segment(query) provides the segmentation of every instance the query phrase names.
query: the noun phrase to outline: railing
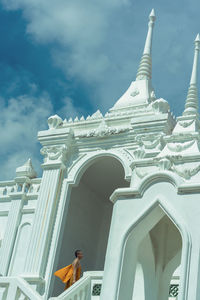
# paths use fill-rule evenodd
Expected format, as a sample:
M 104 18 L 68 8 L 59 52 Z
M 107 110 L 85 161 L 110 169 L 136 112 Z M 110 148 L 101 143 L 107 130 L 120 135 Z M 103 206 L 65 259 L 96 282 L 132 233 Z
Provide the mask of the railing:
M 29 183 L 26 182 L 22 184 L 20 183 L 16 183 L 14 180 L 10 181 L 6 181 L 0 182 L 0 197 L 6 197 L 10 195 L 12 195 L 12 193 L 20 192 L 24 192 L 31 195 L 32 194 L 38 194 L 40 186 L 41 179 L 39 178 L 34 178 L 36 179 L 31 179 Z
M 168 300 L 177 300 L 179 291 L 179 278 L 178 276 L 174 276 L 171 281 L 170 284 L 169 292 L 169 296 Z
M 3 300 L 42 300 L 42 298 L 37 292 L 33 290 L 29 284 L 23 279 L 18 277 L 0 277 L 0 299 Z
M 59 296 L 50 298 L 49 300 L 55 300 L 53 299 L 60 300 L 99 300 L 101 285 L 103 276 L 103 272 L 99 271 L 90 271 L 84 273 L 82 278 L 73 285 Z

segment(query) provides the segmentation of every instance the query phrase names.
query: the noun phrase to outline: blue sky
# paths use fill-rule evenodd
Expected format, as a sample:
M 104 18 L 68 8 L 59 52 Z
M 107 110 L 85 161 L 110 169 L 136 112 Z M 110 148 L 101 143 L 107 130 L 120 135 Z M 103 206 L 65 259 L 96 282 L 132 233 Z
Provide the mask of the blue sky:
M 0 137 L 1 141 L 0 156 L 1 167 L 0 176 L 1 180 L 11 179 L 15 177 L 15 169 L 31 157 L 35 168 L 40 175 L 40 165 L 42 158 L 39 153 L 40 146 L 37 142 L 37 131 L 47 128 L 47 118 L 51 115 L 57 113 L 63 118 L 92 114 L 99 108 L 104 114 L 117 100 L 127 88 L 132 80 L 134 80 L 142 53 L 147 30 L 148 16 L 153 7 L 156 13 L 156 21 L 153 40 L 153 84 L 157 98 L 162 97 L 168 101 L 172 112 L 177 116 L 182 113 L 191 72 L 193 58 L 194 40 L 196 35 L 200 30 L 200 2 L 196 0 L 187 1 L 141 0 L 51 0 L 0 0 Z

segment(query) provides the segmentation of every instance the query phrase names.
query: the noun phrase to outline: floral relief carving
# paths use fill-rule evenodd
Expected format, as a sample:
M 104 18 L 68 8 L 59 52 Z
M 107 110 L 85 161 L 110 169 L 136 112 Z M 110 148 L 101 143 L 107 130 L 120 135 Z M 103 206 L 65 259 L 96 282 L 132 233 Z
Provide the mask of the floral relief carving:
M 179 125 L 182 127 L 186 128 L 190 126 L 190 124 L 191 126 L 194 121 L 195 120 L 189 120 L 191 121 L 179 121 Z
M 173 164 L 172 170 L 176 172 L 177 174 L 185 179 L 189 180 L 192 176 L 196 175 L 200 170 L 200 165 L 196 166 L 198 167 L 192 168 L 184 168 L 183 166 L 179 167 L 178 167 L 174 165 Z
M 139 144 L 140 146 L 144 146 L 145 149 L 151 149 L 160 148 L 161 140 L 162 136 L 157 137 L 159 138 L 156 138 L 156 140 L 154 135 L 147 135 L 139 136 L 141 135 L 137 136 L 136 135 L 136 140 Z
M 124 132 L 130 130 L 130 127 L 109 127 L 106 123 L 104 118 L 98 127 L 98 128 L 91 130 L 90 130 L 79 135 L 79 137 L 96 137 L 100 138 Z
M 195 140 L 192 140 L 192 141 L 181 143 L 169 143 L 168 142 L 167 147 L 170 151 L 177 152 L 182 152 L 182 151 L 187 149 L 191 147 L 194 144 Z
M 40 151 L 41 154 L 44 155 L 45 159 L 45 162 L 49 161 L 53 161 L 58 160 L 62 162 L 64 162 L 66 160 L 66 156 L 68 151 L 68 147 L 65 145 L 61 145 L 63 146 L 44 146 Z

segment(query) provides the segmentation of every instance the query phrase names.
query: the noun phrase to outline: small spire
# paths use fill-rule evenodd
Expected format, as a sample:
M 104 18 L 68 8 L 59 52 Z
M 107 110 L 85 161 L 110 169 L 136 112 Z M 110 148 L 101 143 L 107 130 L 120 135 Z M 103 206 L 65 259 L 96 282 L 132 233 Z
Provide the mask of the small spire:
M 198 60 L 200 48 L 200 36 L 198 33 L 197 36 L 194 42 L 195 44 L 194 56 L 192 72 L 191 76 L 190 85 L 188 91 L 187 97 L 185 105 L 185 109 L 183 113 L 183 115 L 198 115 L 198 100 L 197 81 L 197 76 L 198 64 Z
M 136 79 L 137 80 L 147 79 L 151 79 L 152 62 L 151 61 L 152 43 L 153 29 L 156 17 L 155 16 L 155 12 L 153 8 L 149 16 L 148 31 L 147 35 L 144 49 L 142 58 L 141 59 L 137 74 Z

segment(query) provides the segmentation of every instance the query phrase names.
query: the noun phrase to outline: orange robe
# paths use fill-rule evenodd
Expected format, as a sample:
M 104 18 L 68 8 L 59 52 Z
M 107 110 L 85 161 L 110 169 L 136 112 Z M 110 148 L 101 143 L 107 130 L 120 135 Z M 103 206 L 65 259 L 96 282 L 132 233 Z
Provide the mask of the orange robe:
M 61 269 L 58 270 L 53 274 L 58 277 L 62 280 L 62 282 L 66 284 L 65 287 L 65 289 L 69 288 L 73 283 L 73 273 L 74 269 L 72 264 L 69 265 Z M 81 268 L 80 265 L 77 269 L 76 274 L 76 281 L 80 279 L 81 272 Z

